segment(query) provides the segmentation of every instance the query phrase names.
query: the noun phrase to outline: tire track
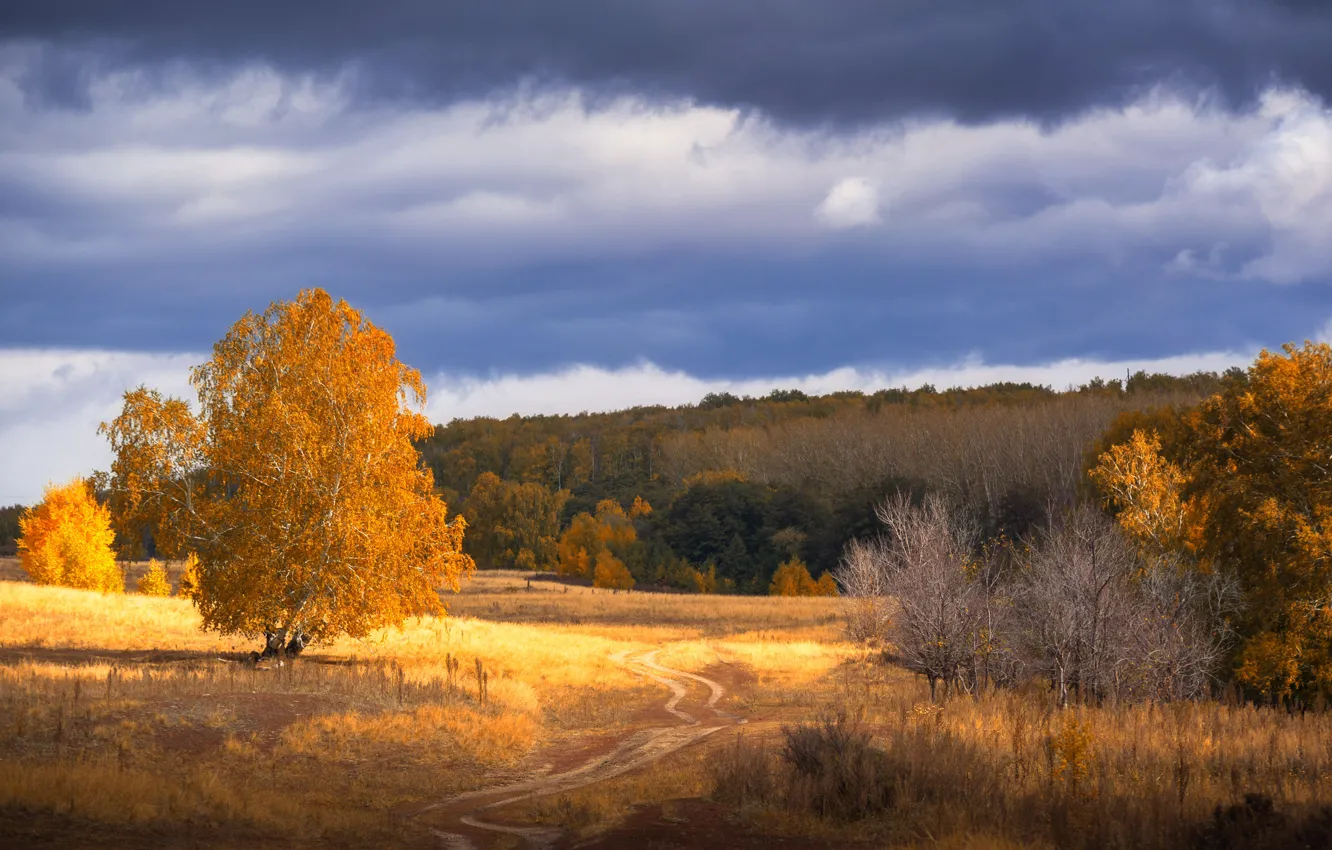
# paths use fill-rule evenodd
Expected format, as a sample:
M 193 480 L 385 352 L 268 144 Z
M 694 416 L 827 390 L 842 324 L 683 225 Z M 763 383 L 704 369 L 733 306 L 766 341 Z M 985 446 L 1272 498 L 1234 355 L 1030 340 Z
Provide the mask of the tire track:
M 723 712 L 716 706 L 726 692 L 720 683 L 699 675 L 673 669 L 657 662 L 658 649 L 637 653 L 626 651 L 612 656 L 612 660 L 627 666 L 637 674 L 667 687 L 672 694 L 662 707 L 684 725 L 645 729 L 627 736 L 610 754 L 596 758 L 568 771 L 498 787 L 468 792 L 425 807 L 412 814 L 413 819 L 432 811 L 445 810 L 448 818 L 475 830 L 518 836 L 534 850 L 544 850 L 553 846 L 563 833 L 553 827 L 512 825 L 487 821 L 478 816 L 485 811 L 543 796 L 572 790 L 610 779 L 654 762 L 732 724 L 745 723 L 743 719 Z M 688 697 L 690 681 L 704 685 L 710 692 L 705 706 L 724 724 L 704 725 L 692 715 L 677 706 Z M 472 839 L 461 833 L 431 829 L 447 850 L 479 850 Z

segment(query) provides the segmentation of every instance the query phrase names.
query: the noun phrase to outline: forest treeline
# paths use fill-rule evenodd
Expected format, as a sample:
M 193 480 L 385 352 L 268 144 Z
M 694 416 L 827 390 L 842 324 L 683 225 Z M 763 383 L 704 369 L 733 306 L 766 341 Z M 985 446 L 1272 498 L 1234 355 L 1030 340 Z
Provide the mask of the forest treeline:
M 479 566 L 553 570 L 597 580 L 606 586 L 656 585 L 691 590 L 769 592 L 780 566 L 787 565 L 778 584 L 814 592 L 818 582 L 790 581 L 793 567 L 816 577 L 837 567 L 848 542 L 881 533 L 874 509 L 895 493 L 941 493 L 976 517 L 988 537 L 1022 538 L 1050 515 L 1073 505 L 1087 484 L 1088 453 L 1122 412 L 1188 407 L 1215 392 L 1225 376 L 1207 372 L 1180 377 L 1140 372 L 1123 380 L 1097 380 L 1063 392 L 1032 384 L 1002 383 L 970 389 L 895 389 L 810 396 L 796 390 L 777 390 L 762 399 L 711 393 L 692 406 L 642 407 L 609 413 L 454 420 L 417 444 L 445 497 L 469 522 L 464 546 Z
M 685 589 L 768 593 L 780 565 L 794 563 L 816 577 L 837 567 L 847 543 L 879 534 L 875 508 L 892 494 L 940 492 L 969 507 L 990 536 L 1022 537 L 1052 511 L 1072 505 L 1085 484 L 1089 450 L 1123 411 L 1151 411 L 1193 404 L 1216 391 L 1224 376 L 1207 372 L 1180 377 L 1140 372 L 1122 380 L 1098 380 L 1064 391 L 1026 383 L 999 383 L 970 389 L 896 389 L 811 396 L 797 390 L 776 390 L 761 399 L 713 392 L 694 405 L 639 407 L 609 413 L 454 420 L 416 444 L 446 502 L 468 519 L 465 547 L 480 567 L 560 571 L 595 579 L 599 556 L 605 583 L 664 586 Z M 0 507 L 0 555 L 14 553 L 22 505 Z

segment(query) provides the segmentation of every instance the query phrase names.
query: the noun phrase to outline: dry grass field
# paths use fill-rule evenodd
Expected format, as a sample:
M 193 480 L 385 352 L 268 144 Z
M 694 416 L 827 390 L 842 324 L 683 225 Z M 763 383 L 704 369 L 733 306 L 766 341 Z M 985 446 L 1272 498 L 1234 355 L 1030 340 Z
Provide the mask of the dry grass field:
M 423 619 L 363 640 L 316 646 L 294 663 L 255 666 L 244 661 L 252 643 L 200 633 L 194 610 L 183 600 L 99 594 L 32 586 L 7 562 L 0 569 L 0 846 L 410 846 L 632 846 L 1175 847 L 1313 846 L 1332 821 L 1322 810 L 1332 798 L 1332 716 L 1218 703 L 1057 709 L 1041 689 L 929 704 L 925 684 L 843 640 L 837 600 L 612 593 L 500 573 L 481 574 L 449 601 L 450 617 Z M 820 781 L 790 768 L 787 728 L 828 722 L 848 775 L 836 779 L 868 816 L 830 816 Z M 1247 794 L 1265 797 L 1217 818 L 1215 809 L 1242 802 Z M 467 819 L 510 825 L 509 830 L 468 826 Z

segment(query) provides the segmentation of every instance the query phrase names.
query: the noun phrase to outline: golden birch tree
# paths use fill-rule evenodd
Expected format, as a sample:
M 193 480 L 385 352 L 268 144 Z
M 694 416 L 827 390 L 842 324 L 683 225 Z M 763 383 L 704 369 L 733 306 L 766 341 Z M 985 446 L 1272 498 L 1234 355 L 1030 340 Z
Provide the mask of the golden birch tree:
M 143 387 L 126 393 L 122 414 L 101 428 L 116 455 L 107 482 L 115 518 L 130 537 L 149 524 L 161 552 L 173 558 L 192 551 L 198 559 L 189 592 L 209 630 L 253 636 L 266 634 L 269 649 L 346 634 L 356 636 L 440 609 L 439 588 L 456 590 L 473 565 L 461 550 L 465 524 L 459 517 L 451 521 L 412 442 L 433 432 L 423 412 L 426 390 L 419 373 L 396 360 L 393 339 L 346 303 L 313 288 L 301 292 L 293 302 L 275 302 L 263 314 L 246 313 L 214 347 L 212 358 L 190 372 L 198 408 Z

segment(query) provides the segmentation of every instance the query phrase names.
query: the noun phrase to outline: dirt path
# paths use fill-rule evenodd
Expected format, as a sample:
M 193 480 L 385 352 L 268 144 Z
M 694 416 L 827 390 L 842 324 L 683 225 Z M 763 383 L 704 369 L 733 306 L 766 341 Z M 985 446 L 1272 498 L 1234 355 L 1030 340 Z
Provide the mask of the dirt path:
M 534 850 L 552 847 L 563 833 L 552 827 L 511 825 L 486 821 L 480 815 L 487 810 L 538 797 L 567 791 L 604 781 L 652 763 L 717 731 L 745 721 L 716 707 L 725 693 L 723 686 L 712 679 L 667 667 L 657 661 L 658 650 L 645 652 L 621 652 L 611 658 L 642 676 L 666 687 L 672 692 L 663 709 L 680 721 L 681 725 L 644 729 L 627 736 L 610 752 L 567 771 L 505 786 L 471 792 L 426 807 L 414 813 L 413 818 L 433 811 L 441 814 L 448 828 L 432 830 L 448 850 L 477 850 L 476 840 L 481 840 L 488 833 L 520 836 Z M 709 696 L 703 707 L 712 715 L 706 724 L 678 706 L 689 696 L 689 682 L 696 682 L 708 688 Z

